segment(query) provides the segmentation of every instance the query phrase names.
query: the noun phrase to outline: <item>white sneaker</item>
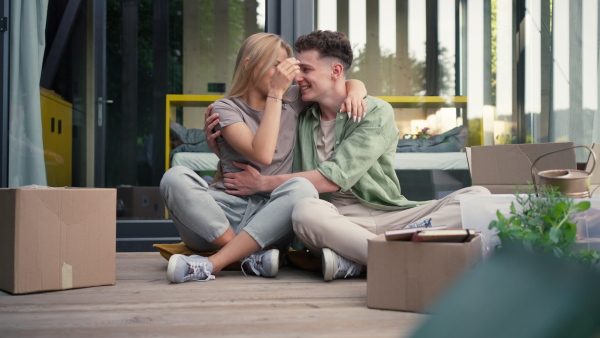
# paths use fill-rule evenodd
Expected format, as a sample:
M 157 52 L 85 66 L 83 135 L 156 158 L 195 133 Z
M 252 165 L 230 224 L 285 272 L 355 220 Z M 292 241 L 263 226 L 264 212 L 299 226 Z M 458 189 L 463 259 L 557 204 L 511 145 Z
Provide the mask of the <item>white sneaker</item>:
M 337 254 L 328 248 L 322 248 L 322 268 L 323 274 L 325 281 L 330 281 L 334 279 L 355 277 L 360 275 L 362 269 L 362 265 L 360 264 L 345 258 Z
M 211 274 L 213 268 L 212 264 L 207 257 L 196 255 L 187 256 L 179 254 L 175 254 L 170 257 L 167 272 L 167 279 L 173 283 L 180 283 L 192 280 L 195 281 L 208 281 L 216 278 Z
M 259 251 L 245 258 L 241 263 L 242 271 L 246 274 L 244 267 L 245 265 L 249 267 L 251 271 L 255 273 L 258 276 L 270 277 L 274 277 L 278 274 L 279 262 L 279 249 L 272 249 L 265 251 Z

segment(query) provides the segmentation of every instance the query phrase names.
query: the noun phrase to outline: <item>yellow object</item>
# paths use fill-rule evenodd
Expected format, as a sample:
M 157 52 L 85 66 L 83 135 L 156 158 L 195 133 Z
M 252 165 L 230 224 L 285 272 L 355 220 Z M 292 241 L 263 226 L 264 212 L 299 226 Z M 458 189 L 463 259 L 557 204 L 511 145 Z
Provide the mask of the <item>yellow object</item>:
M 169 121 L 171 120 L 175 121 L 175 115 L 173 113 L 176 107 L 206 107 L 215 101 L 223 97 L 222 95 L 193 95 L 173 94 L 169 94 L 166 96 L 165 135 L 165 173 L 170 167 L 170 125 Z
M 54 92 L 41 88 L 40 93 L 44 150 L 44 155 L 46 167 L 47 185 L 57 187 L 68 186 L 72 186 L 72 104 L 64 100 Z
M 194 251 L 188 248 L 184 242 L 179 243 L 163 244 L 153 244 L 153 247 L 157 248 L 161 256 L 167 260 L 169 260 L 171 256 L 175 254 L 190 255 L 198 255 L 208 257 L 218 252 L 218 250 L 204 252 L 200 252 Z M 241 270 L 241 261 L 236 261 L 229 264 L 222 269 L 225 270 L 237 271 Z M 273 244 L 264 248 L 263 250 L 267 250 L 277 248 Z M 280 259 L 280 266 L 282 266 L 283 260 Z
M 436 96 L 374 96 L 387 102 L 395 108 L 411 108 L 415 107 L 426 108 L 430 107 L 434 108 L 445 107 L 453 107 L 466 109 L 467 103 L 467 97 L 463 96 L 452 96 L 448 97 Z
M 62 270 L 62 289 L 72 289 L 73 287 L 73 266 L 64 262 L 63 261 Z
M 190 249 L 185 245 L 182 241 L 181 243 L 165 244 L 153 244 L 153 247 L 157 248 L 162 257 L 169 261 L 171 256 L 175 254 L 192 255 L 198 255 L 208 257 L 216 253 L 218 250 L 211 251 L 207 252 L 197 252 Z M 236 261 L 226 266 L 223 270 L 241 270 L 241 265 L 239 261 Z

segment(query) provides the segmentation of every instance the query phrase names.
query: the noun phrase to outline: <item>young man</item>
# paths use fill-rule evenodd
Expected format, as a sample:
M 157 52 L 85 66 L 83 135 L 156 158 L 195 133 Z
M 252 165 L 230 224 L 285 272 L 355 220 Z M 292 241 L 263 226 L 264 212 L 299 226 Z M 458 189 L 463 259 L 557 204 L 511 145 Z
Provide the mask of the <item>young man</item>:
M 311 252 L 322 257 L 324 278 L 328 280 L 357 276 L 367 262 L 367 240 L 391 229 L 403 228 L 412 223 L 430 220 L 432 225 L 445 225 L 449 228 L 461 228 L 460 205 L 455 195 L 468 193 L 485 194 L 490 192 L 482 187 L 471 187 L 460 190 L 438 201 L 428 202 L 409 201 L 400 193 L 400 186 L 393 167 L 399 133 L 395 124 L 393 108 L 384 101 L 370 96 L 366 98 L 367 108 L 364 118 L 352 119 L 338 111 L 345 96 L 344 82 L 353 57 L 350 42 L 343 33 L 327 31 L 316 31 L 301 37 L 294 44 L 300 64 L 300 73 L 295 78 L 295 82 L 301 87 L 302 100 L 317 102 L 299 117 L 293 167 L 294 173 L 286 175 L 262 176 L 252 167 L 245 165 L 237 165 L 245 171 L 226 174 L 224 180 L 228 193 L 245 195 L 263 191 L 271 191 L 291 177 L 304 177 L 311 181 L 319 193 L 331 193 L 323 199 L 307 198 L 296 204 L 292 216 L 294 231 Z

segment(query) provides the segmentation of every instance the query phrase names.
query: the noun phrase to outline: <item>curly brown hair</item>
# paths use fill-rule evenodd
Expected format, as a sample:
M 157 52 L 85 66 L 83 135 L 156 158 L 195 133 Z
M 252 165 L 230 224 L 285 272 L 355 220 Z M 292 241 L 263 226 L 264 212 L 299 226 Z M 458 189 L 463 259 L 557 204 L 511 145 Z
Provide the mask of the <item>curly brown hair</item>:
M 353 60 L 353 54 L 350 42 L 346 35 L 342 32 L 317 30 L 308 34 L 298 37 L 294 44 L 294 48 L 298 54 L 303 51 L 316 50 L 320 53 L 320 58 L 333 58 L 339 60 L 343 67 L 345 73 L 350 67 Z

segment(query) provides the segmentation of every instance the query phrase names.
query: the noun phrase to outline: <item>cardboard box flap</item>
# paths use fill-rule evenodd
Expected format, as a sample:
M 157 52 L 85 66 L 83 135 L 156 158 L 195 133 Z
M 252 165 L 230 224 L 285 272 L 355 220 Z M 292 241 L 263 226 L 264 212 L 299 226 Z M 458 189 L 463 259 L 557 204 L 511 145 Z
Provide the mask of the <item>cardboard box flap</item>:
M 65 189 L 40 189 L 27 187 L 16 190 L 16 211 L 19 216 L 16 220 L 16 231 L 15 240 L 18 252 L 15 258 L 16 284 L 16 291 L 20 293 L 29 290 L 56 289 L 60 284 L 60 277 L 54 268 L 59 265 L 61 244 L 65 242 L 61 234 L 65 232 L 62 230 L 59 212 L 61 202 L 60 193 Z
M 476 263 L 482 256 L 481 237 L 477 236 L 469 242 L 463 243 L 387 241 L 384 235 L 380 235 L 368 240 L 369 254 L 368 252 L 367 303 L 368 307 L 373 308 L 408 311 L 423 311 L 461 274 Z
M 520 185 L 525 185 L 532 180 L 531 173 L 532 163 L 541 156 L 557 150 L 569 148 L 574 146 L 573 142 L 558 143 L 522 144 L 509 145 L 477 146 L 472 147 L 468 153 L 468 161 L 472 177 L 472 184 L 485 186 L 492 185 L 507 185 L 511 186 Z M 537 162 L 535 166 L 538 171 L 553 169 L 577 169 L 574 149 L 563 151 L 544 157 Z

